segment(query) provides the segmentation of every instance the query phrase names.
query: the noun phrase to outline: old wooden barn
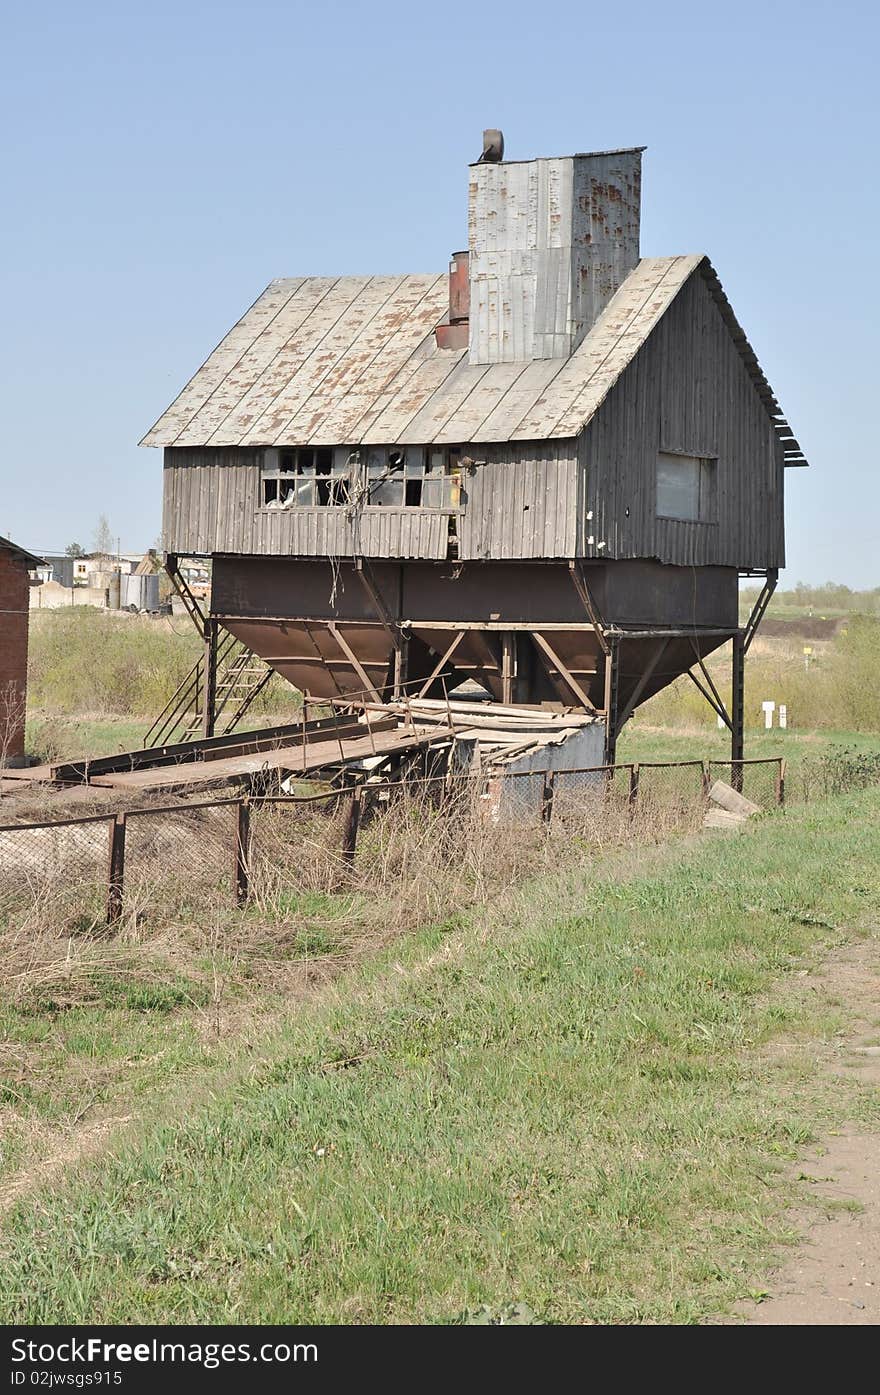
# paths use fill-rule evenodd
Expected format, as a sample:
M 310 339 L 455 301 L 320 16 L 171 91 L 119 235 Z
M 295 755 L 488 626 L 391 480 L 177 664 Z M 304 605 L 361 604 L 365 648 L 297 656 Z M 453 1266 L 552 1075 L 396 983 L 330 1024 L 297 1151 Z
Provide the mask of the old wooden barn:
M 169 572 L 185 594 L 176 559 L 195 556 L 213 559 L 210 613 L 189 606 L 206 637 L 206 658 L 190 698 L 200 706 L 202 732 L 213 733 L 221 706 L 237 722 L 259 684 L 262 663 L 316 698 L 384 699 L 401 692 L 437 697 L 469 678 L 503 704 L 573 706 L 604 716 L 606 759 L 613 760 L 618 731 L 638 704 L 687 671 L 731 728 L 733 759 L 742 757 L 742 661 L 784 560 L 784 471 L 806 462 L 707 256 L 639 257 L 641 149 L 505 162 L 500 132 L 486 132 L 483 157 L 468 170 L 468 252 L 454 253 L 448 272 L 430 275 L 299 277 L 271 281 L 145 437 L 143 444 L 164 447 L 164 537 Z M 707 654 L 733 639 L 732 701 L 724 700 L 702 664 Z M 739 577 L 763 577 L 762 599 L 745 627 L 738 622 Z

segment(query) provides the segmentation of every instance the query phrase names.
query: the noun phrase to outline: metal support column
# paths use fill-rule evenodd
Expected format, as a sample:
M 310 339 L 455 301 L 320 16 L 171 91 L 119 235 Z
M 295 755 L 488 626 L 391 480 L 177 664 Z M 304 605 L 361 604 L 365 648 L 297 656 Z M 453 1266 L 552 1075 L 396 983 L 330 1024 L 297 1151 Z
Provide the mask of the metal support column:
M 206 738 L 214 735 L 216 712 L 218 622 L 211 617 L 206 617 L 204 624 L 204 654 L 202 704 L 202 735 Z
M 743 781 L 742 761 L 744 756 L 744 683 L 745 631 L 739 630 L 733 635 L 732 646 L 732 690 L 731 713 L 731 783 L 734 789 L 741 792 Z
M 604 765 L 613 765 L 616 761 L 616 744 L 618 725 L 619 646 L 618 639 L 609 637 L 610 641 L 608 651 L 605 656 L 604 675 L 604 700 L 605 734 Z
M 408 674 L 409 636 L 401 628 L 399 632 L 399 638 L 394 650 L 393 698 L 400 699 L 407 692 Z
M 502 650 L 502 703 L 506 705 L 512 705 L 514 701 L 514 682 L 516 670 L 516 637 L 514 633 L 506 631 L 501 634 Z

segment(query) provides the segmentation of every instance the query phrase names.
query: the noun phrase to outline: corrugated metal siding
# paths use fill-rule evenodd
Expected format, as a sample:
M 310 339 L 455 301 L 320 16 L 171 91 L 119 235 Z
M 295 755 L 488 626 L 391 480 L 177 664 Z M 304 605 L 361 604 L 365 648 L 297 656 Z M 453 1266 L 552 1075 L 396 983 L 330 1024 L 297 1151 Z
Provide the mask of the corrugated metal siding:
M 470 360 L 477 363 L 510 363 L 568 357 L 638 261 L 641 150 L 630 150 L 518 162 L 476 164 L 470 169 L 469 218 L 471 297 L 470 324 Z
M 576 555 L 578 483 L 579 466 L 576 441 L 492 446 L 475 452 L 481 461 L 464 479 L 468 505 L 459 525 L 460 557 L 464 559 L 570 558 Z
M 448 514 L 415 509 L 367 508 L 350 518 L 345 509 L 323 508 L 268 510 L 259 508 L 261 469 L 258 451 L 219 449 L 211 450 L 167 450 L 164 474 L 163 537 L 166 550 L 183 555 L 220 553 L 291 556 L 355 556 L 444 559 L 447 551 Z
M 647 557 L 678 565 L 781 566 L 784 562 L 783 523 L 783 450 L 776 430 L 711 291 L 701 276 L 690 279 L 594 416 L 580 439 L 579 453 L 586 480 L 586 503 L 593 516 L 586 524 L 584 555 L 600 557 Z M 661 449 L 717 458 L 716 523 L 681 522 L 656 518 L 655 487 L 657 454 Z

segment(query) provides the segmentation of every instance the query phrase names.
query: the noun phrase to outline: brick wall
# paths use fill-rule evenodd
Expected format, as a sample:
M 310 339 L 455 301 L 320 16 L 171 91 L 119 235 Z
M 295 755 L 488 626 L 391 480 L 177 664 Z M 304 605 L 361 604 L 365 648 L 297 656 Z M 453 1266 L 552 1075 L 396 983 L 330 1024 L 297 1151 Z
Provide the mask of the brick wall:
M 24 561 L 0 546 L 0 759 L 14 759 L 24 754 L 24 706 L 27 678 L 28 620 L 29 591 L 27 566 Z

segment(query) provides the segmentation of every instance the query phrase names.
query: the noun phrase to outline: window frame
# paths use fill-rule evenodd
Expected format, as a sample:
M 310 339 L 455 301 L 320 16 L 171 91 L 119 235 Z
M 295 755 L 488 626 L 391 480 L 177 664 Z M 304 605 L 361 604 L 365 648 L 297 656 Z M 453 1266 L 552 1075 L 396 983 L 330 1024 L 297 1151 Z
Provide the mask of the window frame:
M 260 476 L 258 512 L 304 512 L 312 510 L 357 508 L 365 512 L 384 511 L 452 515 L 464 513 L 460 449 L 395 445 L 384 447 L 299 447 L 267 448 L 263 453 Z M 305 497 L 289 499 L 291 492 Z
M 654 485 L 655 519 L 659 521 L 713 526 L 718 524 L 717 473 L 718 457 L 695 452 L 659 449 L 655 460 Z M 694 463 L 697 468 L 696 490 L 697 498 L 697 510 L 695 515 L 671 512 L 661 509 L 660 500 L 661 481 L 660 472 L 663 464 L 676 461 Z

